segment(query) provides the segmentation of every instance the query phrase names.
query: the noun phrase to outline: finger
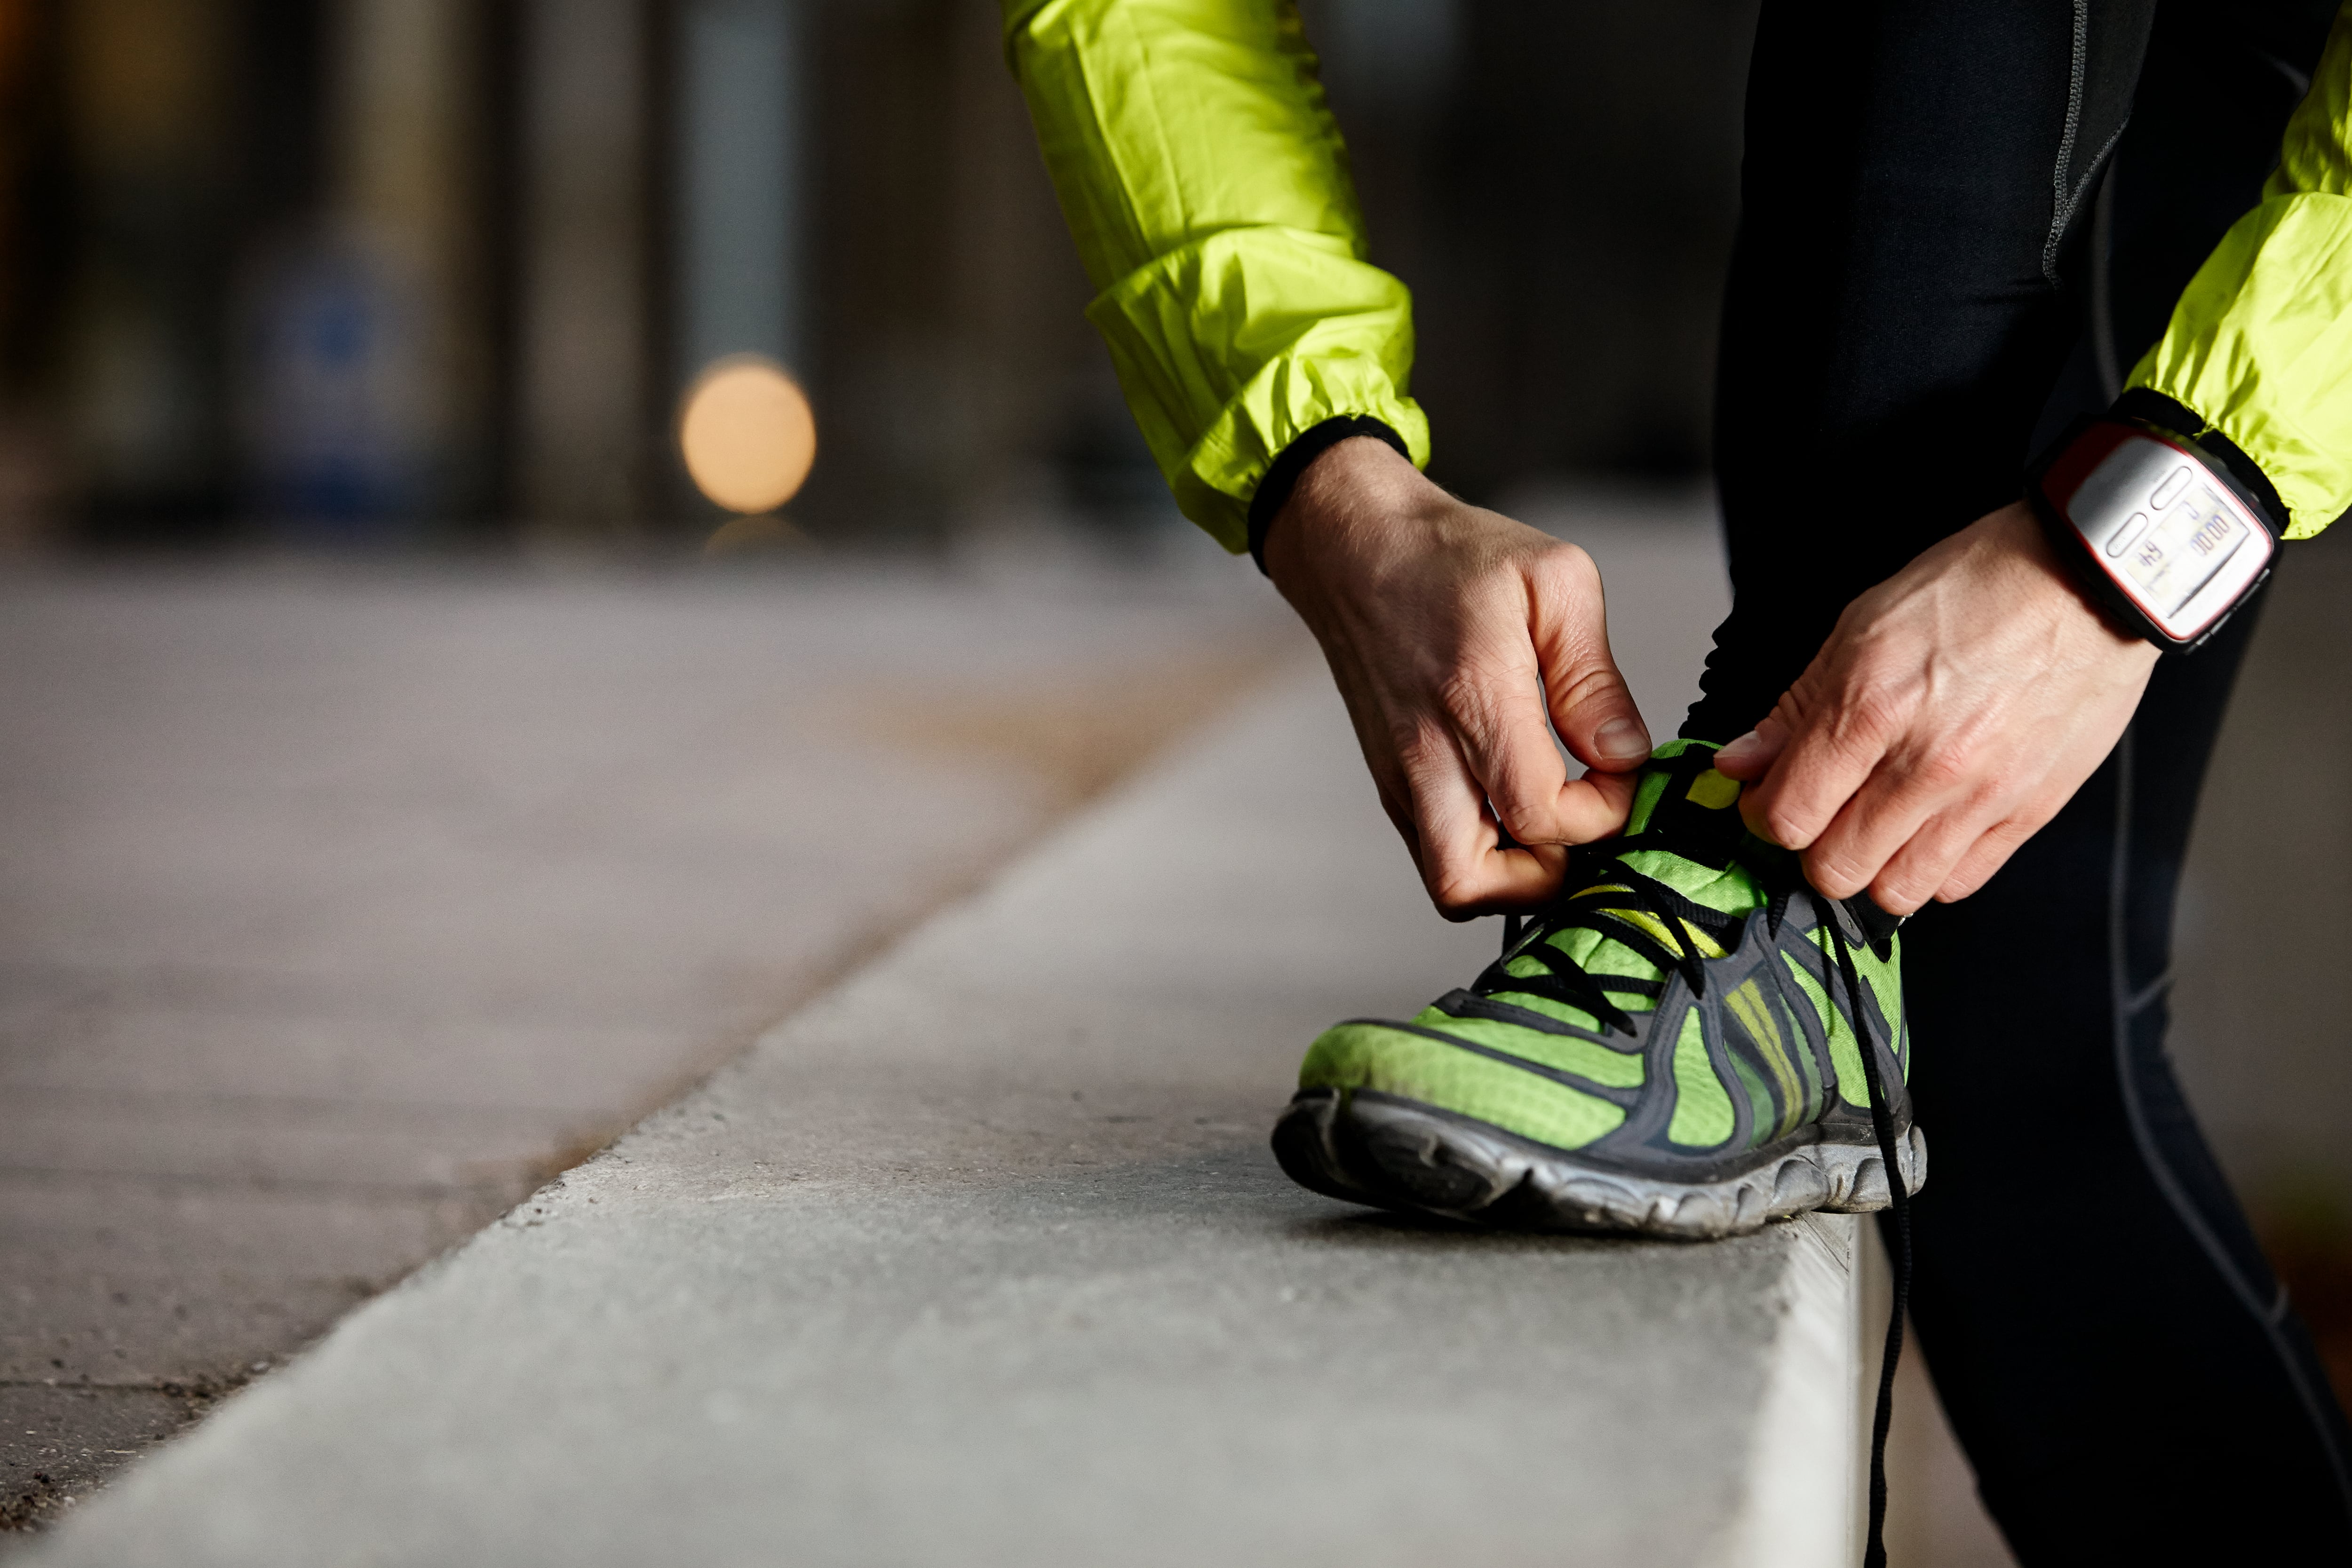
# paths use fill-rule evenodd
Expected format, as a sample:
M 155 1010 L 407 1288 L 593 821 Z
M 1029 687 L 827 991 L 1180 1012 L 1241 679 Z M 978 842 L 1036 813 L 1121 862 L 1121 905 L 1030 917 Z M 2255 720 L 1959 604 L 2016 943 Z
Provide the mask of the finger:
M 1412 804 L 1412 790 L 1400 755 L 1397 733 L 1363 696 L 1358 685 L 1345 678 L 1337 664 L 1333 667 L 1342 700 L 1359 743 L 1360 753 L 1372 779 L 1380 803 L 1404 843 L 1417 871 L 1423 870 L 1423 861 Z
M 2003 820 L 1988 828 L 1958 859 L 1934 896 L 1937 902 L 1954 903 L 1982 889 L 2025 841 L 2041 830 L 2063 804 L 2063 799 L 2043 810 L 2040 804 L 2031 810 Z
M 1713 763 L 1718 771 L 1745 783 L 1761 779 L 1786 748 L 1788 732 L 1777 720 L 1768 716 L 1753 728 L 1718 749 Z
M 1933 815 L 1895 851 L 1867 882 L 1873 900 L 1890 914 L 1907 917 L 1946 887 L 1961 861 L 1983 838 L 1993 819 L 1985 813 L 1948 810 Z
M 1783 697 L 1766 724 L 1776 724 L 1788 738 L 1762 780 L 1743 789 L 1740 803 L 1743 818 L 1757 836 L 1787 848 L 1802 851 L 1812 845 L 1871 776 L 1884 756 L 1888 728 L 1853 724 L 1840 727 L 1799 709 L 1792 694 Z
M 1942 882 L 1942 874 L 1975 838 L 1983 818 L 1969 819 L 1960 810 L 1951 768 L 1939 761 L 1906 766 L 1891 758 L 1883 760 L 1842 805 L 1803 852 L 1808 880 L 1820 891 L 1834 898 L 1848 897 L 1866 887 L 1874 887 L 1903 852 L 1916 843 L 1922 866 L 1943 857 L 1933 868 L 1935 874 L 1912 903 L 1914 908 Z M 1953 818 L 1947 825 L 1939 820 L 1948 812 Z
M 1423 871 L 1423 861 L 1417 825 L 1412 815 L 1410 792 L 1402 787 L 1401 774 L 1393 791 L 1386 779 L 1377 779 L 1379 798 L 1384 811 L 1401 838 L 1418 874 Z
M 1522 845 L 1564 841 L 1562 810 L 1570 789 L 1565 763 L 1552 740 L 1540 688 L 1532 667 L 1469 670 L 1459 675 L 1446 698 L 1447 716 L 1456 727 L 1460 754 L 1481 799 L 1491 804 L 1501 825 Z
M 1604 596 L 1599 572 L 1584 550 L 1570 546 L 1546 554 L 1530 572 L 1530 628 L 1551 723 L 1570 752 L 1589 767 L 1605 773 L 1632 771 L 1646 761 L 1653 748 L 1652 737 L 1612 653 L 1607 633 Z
M 1980 782 L 1967 805 L 1942 809 L 1891 857 L 1870 883 L 1874 898 L 1892 913 L 1908 915 L 1931 898 L 1948 903 L 1968 895 L 1990 879 L 2015 851 L 2063 807 L 2072 791 L 2050 787 L 2044 779 L 2022 808 L 2014 807 L 2010 791 Z
M 1565 853 L 1548 845 L 1505 845 L 1503 828 L 1479 792 L 1483 786 L 1461 783 L 1462 759 L 1433 724 L 1423 737 L 1404 743 L 1349 702 L 1362 753 L 1381 801 L 1439 910 L 1456 919 L 1496 910 L 1534 908 L 1555 894 L 1565 869 Z M 1601 809 L 1609 824 L 1591 831 L 1594 838 L 1614 830 L 1630 810 L 1633 780 L 1626 779 L 1619 802 Z M 1465 832 L 1457 821 L 1466 810 L 1473 821 Z M 1591 786 L 1570 785 L 1570 798 Z
M 1606 772 L 1596 769 L 1568 784 L 1561 799 L 1559 816 L 1562 842 L 1569 844 L 1589 843 L 1622 831 L 1630 816 L 1639 784 L 1639 775 L 1628 772 Z
M 1460 703 L 1459 735 L 1470 772 L 1508 836 L 1522 845 L 1587 843 L 1621 831 L 1629 815 L 1637 782 L 1635 775 L 1594 769 L 1571 781 L 1552 737 L 1538 695 L 1528 687 L 1517 687 L 1515 695 L 1490 692 L 1485 699 Z
M 1565 870 L 1566 851 L 1557 845 L 1510 843 L 1453 736 L 1424 736 L 1403 759 L 1418 860 L 1425 887 L 1437 909 L 1449 919 L 1462 920 L 1495 911 L 1531 908 L 1555 894 Z

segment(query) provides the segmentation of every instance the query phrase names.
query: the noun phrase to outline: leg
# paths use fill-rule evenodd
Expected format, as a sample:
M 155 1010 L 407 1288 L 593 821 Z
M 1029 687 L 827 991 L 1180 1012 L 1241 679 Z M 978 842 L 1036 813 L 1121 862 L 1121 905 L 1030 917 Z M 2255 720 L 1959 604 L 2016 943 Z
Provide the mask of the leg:
M 2102 7 L 2079 70 L 2071 9 L 2033 0 L 1931 0 L 1900 5 L 1768 5 L 1759 28 L 1748 103 L 1742 219 L 1726 297 L 1715 440 L 1735 594 L 1685 735 L 1726 741 L 1759 720 L 1811 658 L 1846 603 L 1933 543 L 2015 497 L 2030 434 L 2077 332 L 2072 303 L 2053 279 L 2088 226 L 2086 192 L 2128 98 L 2084 88 L 2139 66 L 2147 6 Z
M 1918 1114 L 1936 1143 L 1935 1180 L 1916 1207 L 1917 1322 L 1990 1503 L 2027 1563 L 2107 1560 L 2131 1537 L 2159 1562 L 2200 1539 L 2346 1541 L 2336 1412 L 2163 1064 L 2161 988 L 2173 883 L 2203 766 L 2250 624 L 2161 674 L 2125 748 L 1978 898 L 1922 915 L 1906 936 Z M 2148 18 L 2093 5 L 2087 60 L 2077 53 L 2066 8 L 1948 4 L 1871 11 L 1767 10 L 1756 53 L 1742 233 L 1727 298 L 1717 461 L 1738 597 L 1685 733 L 1723 739 L 1752 725 L 1809 660 L 1846 601 L 1935 540 L 2013 497 L 2027 439 L 2077 330 L 2064 280 L 2085 226 L 2066 208 L 2068 123 L 2103 147 L 2116 73 L 2137 64 Z M 2152 57 L 2211 65 L 2219 13 L 2159 35 Z M 2182 244 L 2178 225 L 2137 227 L 2146 207 L 2119 201 L 2117 235 L 2166 234 L 2192 267 L 2219 231 Z M 2146 281 L 2169 266 L 2150 238 L 2137 281 L 2157 296 L 2186 280 Z M 2184 208 L 2206 190 L 2174 180 L 2145 187 Z M 2149 94 L 2133 135 L 2149 141 L 2168 124 Z M 2258 183 L 2262 172 L 2222 159 L 2213 178 Z M 2291 100 L 2263 108 L 2272 148 Z
M 1934 1185 L 1915 1208 L 1915 1314 L 1946 1402 L 1993 1511 L 2027 1563 L 2284 1555 L 2322 1562 L 2352 1557 L 2352 1440 L 2304 1332 L 2284 1303 L 2174 1079 L 2163 1050 L 2174 894 L 2204 770 L 2254 618 L 2252 605 L 2205 651 L 2161 665 L 2128 737 L 2077 797 L 1979 895 L 1913 922 L 1906 980 L 1917 1045 L 1915 1100 L 1935 1139 Z M 2173 2 L 2158 20 L 2137 113 L 2116 165 L 2114 336 L 2125 370 L 2162 329 L 2172 298 L 2226 225 L 2253 203 L 2298 89 L 2279 64 L 2314 57 L 2327 18 Z M 2027 1068 L 1996 1073 L 1982 1070 L 1989 1036 Z M 2164 112 L 2182 101 L 2204 105 L 2200 116 Z
M 2196 1128 L 2162 1051 L 2172 900 L 2201 776 L 2251 626 L 2233 623 L 2196 658 L 2161 665 L 2131 732 L 2074 800 L 1975 898 L 1923 912 L 1909 929 L 1906 981 L 1915 1032 L 1914 1100 L 1935 1144 L 1932 1184 L 1915 1207 L 1914 1314 L 1944 1399 L 1992 1511 L 2026 1563 L 2270 1554 L 2263 1547 L 2307 1546 L 2311 1562 L 2352 1556 L 2346 1433 L 2323 1375 Z

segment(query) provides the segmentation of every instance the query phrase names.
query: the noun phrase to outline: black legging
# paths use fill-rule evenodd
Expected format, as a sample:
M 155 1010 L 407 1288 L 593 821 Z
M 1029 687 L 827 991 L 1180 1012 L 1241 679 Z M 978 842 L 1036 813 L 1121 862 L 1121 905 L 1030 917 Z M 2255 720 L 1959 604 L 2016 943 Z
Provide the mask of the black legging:
M 1942 537 L 2018 497 L 2021 461 L 2070 403 L 2103 404 L 2085 326 L 2097 177 L 2116 133 L 2109 310 L 2114 355 L 2127 371 L 2223 227 L 2255 202 L 2334 5 L 2016 0 L 1767 4 L 1750 71 L 1741 230 L 1727 296 L 1716 458 L 1737 595 L 1685 733 L 1725 740 L 1753 726 L 1812 656 L 1845 603 Z M 1932 1179 L 1915 1208 L 1915 1318 L 1944 1401 L 1991 1511 L 2025 1563 L 2262 1559 L 2292 1547 L 2307 1561 L 2352 1561 L 2352 1442 L 2316 1361 L 2192 1120 L 2162 1051 L 2174 892 L 2202 775 L 2255 614 L 2250 606 L 2203 652 L 2161 664 L 2129 734 L 2068 807 L 1972 899 L 1924 911 L 1906 930 L 1916 1111 L 1932 1145 Z

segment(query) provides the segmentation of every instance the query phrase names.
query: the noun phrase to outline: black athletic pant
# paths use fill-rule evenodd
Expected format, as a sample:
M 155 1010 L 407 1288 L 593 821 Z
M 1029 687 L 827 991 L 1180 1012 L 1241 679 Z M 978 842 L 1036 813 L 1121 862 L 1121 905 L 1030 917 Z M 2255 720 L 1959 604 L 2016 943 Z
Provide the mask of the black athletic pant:
M 2255 204 L 2334 5 L 2026 0 L 1767 1 L 1750 73 L 1742 219 L 1723 324 L 1717 452 L 1736 597 L 1685 733 L 1721 740 L 1750 728 L 1811 659 L 1845 603 L 1941 538 L 2016 497 L 2029 445 L 2077 405 L 2104 406 L 2086 333 L 2098 177 L 2115 162 L 2107 312 L 2124 371 L 2159 333 L 2172 301 L 2228 224 Z M 2069 806 L 1972 899 L 1924 911 L 1906 930 L 1916 1109 L 1932 1144 L 1932 1178 L 1915 1208 L 1915 1322 L 1990 1508 L 2024 1563 L 2352 1561 L 2352 1496 L 2344 1420 L 2183 1101 L 2162 1050 L 2174 891 L 2202 774 L 2255 613 L 2250 606 L 2203 652 L 2161 664 L 2129 734 Z

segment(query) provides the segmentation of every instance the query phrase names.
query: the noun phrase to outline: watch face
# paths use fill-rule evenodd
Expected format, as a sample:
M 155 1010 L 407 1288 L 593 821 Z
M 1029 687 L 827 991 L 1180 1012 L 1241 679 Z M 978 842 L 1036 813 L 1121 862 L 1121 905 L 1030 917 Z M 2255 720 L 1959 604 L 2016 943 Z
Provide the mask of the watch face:
M 2234 516 L 2210 486 L 2192 479 L 2187 465 L 2180 465 L 2152 494 L 2160 497 L 2166 486 L 2176 486 L 2179 495 L 2168 505 L 2152 498 L 2147 510 L 2137 510 L 2108 540 L 2105 552 L 2116 558 L 2145 600 L 2160 617 L 2174 617 L 2252 534 L 2247 523 Z
M 2191 643 L 2230 612 L 2263 574 L 2273 547 L 2268 533 L 2199 455 L 2153 435 L 2119 425 L 2101 425 L 2084 438 L 2075 460 L 2053 468 L 2050 481 L 2076 480 L 2070 495 L 2052 482 L 2045 491 L 2080 534 L 2095 563 L 2164 632 L 2177 642 Z

